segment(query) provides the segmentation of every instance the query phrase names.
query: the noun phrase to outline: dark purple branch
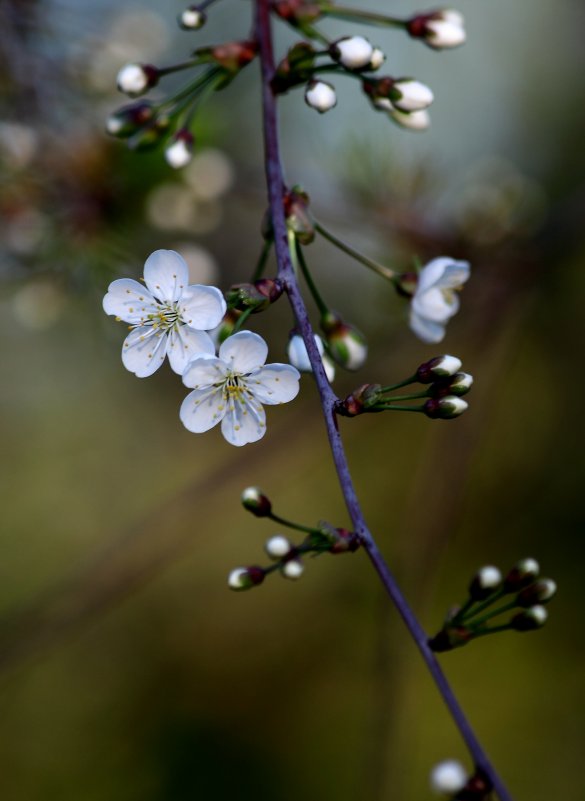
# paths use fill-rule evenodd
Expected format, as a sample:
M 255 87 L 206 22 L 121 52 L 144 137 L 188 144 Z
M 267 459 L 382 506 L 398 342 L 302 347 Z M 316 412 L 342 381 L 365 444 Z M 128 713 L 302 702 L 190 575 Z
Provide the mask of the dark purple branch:
M 333 458 L 344 498 L 353 526 L 385 588 L 412 636 L 468 748 L 476 767 L 489 778 L 501 801 L 512 801 L 511 797 L 489 760 L 471 727 L 433 652 L 428 645 L 428 637 L 400 590 L 394 577 L 379 550 L 374 539 L 365 522 L 354 487 L 338 427 L 335 406 L 338 399 L 327 380 L 322 361 L 314 340 L 314 334 L 290 258 L 287 227 L 283 202 L 284 184 L 279 148 L 276 100 L 270 84 L 275 68 L 273 55 L 270 10 L 270 0 L 256 0 L 255 33 L 259 45 L 262 72 L 263 116 L 265 147 L 265 163 L 269 204 L 275 238 L 275 248 L 279 276 L 283 282 L 311 363 L 320 397 Z

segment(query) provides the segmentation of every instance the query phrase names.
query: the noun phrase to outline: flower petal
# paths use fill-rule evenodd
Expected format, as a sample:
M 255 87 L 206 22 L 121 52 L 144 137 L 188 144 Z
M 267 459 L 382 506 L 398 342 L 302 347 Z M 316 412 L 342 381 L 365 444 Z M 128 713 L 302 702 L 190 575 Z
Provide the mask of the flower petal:
M 184 400 L 180 409 L 180 418 L 185 427 L 193 433 L 201 433 L 210 429 L 220 422 L 225 416 L 227 407 L 224 401 L 222 388 L 211 387 L 192 391 Z
M 446 292 L 436 287 L 434 287 L 421 294 L 417 293 L 412 300 L 412 308 L 415 313 L 434 322 L 445 322 L 458 311 L 460 302 L 458 297 L 452 290 Z
M 167 348 L 167 335 L 158 331 L 151 326 L 143 326 L 133 329 L 125 339 L 122 350 L 122 359 L 124 366 L 138 377 L 143 378 L 151 375 L 160 367 L 164 360 Z
M 250 375 L 246 382 L 249 389 L 260 402 L 269 405 L 274 405 L 290 401 L 298 394 L 300 374 L 296 368 L 290 365 L 274 363 L 261 368 Z
M 258 440 L 263 437 L 266 430 L 266 420 L 264 410 L 259 402 L 253 397 L 249 396 L 245 399 L 232 401 L 222 421 L 221 431 L 223 435 L 228 442 L 238 447 Z
M 438 257 L 425 265 L 419 273 L 416 294 L 424 292 L 438 283 L 442 278 L 447 267 L 455 262 L 449 257 Z
M 441 287 L 448 288 L 459 288 L 467 281 L 470 275 L 470 266 L 468 262 L 464 261 L 452 261 L 451 264 L 447 265 L 440 283 Z
M 426 318 L 419 315 L 411 308 L 410 319 L 410 327 L 415 334 L 423 341 L 429 343 L 437 343 L 443 340 L 445 333 L 445 328 L 444 324 L 431 321 Z
M 181 317 L 186 324 L 192 328 L 202 330 L 210 330 L 219 325 L 226 311 L 226 303 L 222 293 L 218 288 L 212 286 L 198 285 L 189 285 L 183 293 L 179 305 Z
M 199 355 L 187 365 L 183 374 L 183 383 L 188 387 L 196 389 L 208 388 L 225 383 L 227 370 L 224 362 L 220 359 L 213 356 Z
M 147 259 L 144 266 L 144 277 L 147 287 L 154 296 L 162 301 L 173 302 L 178 301 L 183 292 L 187 288 L 189 277 L 187 263 L 176 251 L 160 249 L 152 253 Z
M 264 365 L 268 352 L 267 343 L 258 335 L 249 331 L 243 331 L 230 336 L 224 341 L 219 350 L 219 357 L 227 363 L 230 369 L 237 373 L 246 374 Z
M 103 300 L 103 307 L 105 312 L 110 315 L 114 315 L 124 321 L 136 325 L 145 320 L 148 314 L 156 313 L 158 307 L 156 301 L 148 290 L 140 283 L 132 279 L 119 279 L 112 282 L 109 286 L 108 291 Z
M 177 374 L 182 375 L 189 362 L 202 354 L 214 356 L 215 352 L 214 344 L 208 334 L 203 331 L 199 331 L 192 329 L 185 325 L 179 325 L 179 327 L 170 331 L 167 352 L 171 367 Z

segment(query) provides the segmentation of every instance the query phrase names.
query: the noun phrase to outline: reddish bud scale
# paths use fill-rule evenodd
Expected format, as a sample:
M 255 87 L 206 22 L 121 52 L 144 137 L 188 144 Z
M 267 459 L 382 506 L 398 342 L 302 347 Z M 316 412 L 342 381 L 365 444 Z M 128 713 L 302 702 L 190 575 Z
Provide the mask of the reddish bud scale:
M 322 16 L 322 12 L 317 4 L 308 2 L 304 0 L 273 0 L 272 7 L 276 14 L 291 24 L 296 25 L 313 22 Z
M 429 640 L 428 644 L 431 649 L 436 652 L 445 652 L 464 645 L 473 637 L 472 632 L 461 625 L 460 627 L 448 628 L 443 629 L 436 635 Z
M 395 80 L 389 76 L 386 76 L 378 79 L 367 78 L 362 80 L 362 87 L 365 94 L 372 99 L 381 98 L 386 98 L 391 96 L 393 88 L 395 84 Z
M 483 771 L 478 770 L 476 774 L 470 778 L 466 785 L 455 797 L 458 801 L 486 801 L 493 788 L 491 781 Z
M 258 46 L 256 42 L 249 40 L 224 43 L 211 48 L 210 53 L 213 60 L 230 72 L 236 73 L 254 59 L 258 51 Z
M 407 298 L 411 298 L 414 294 L 416 290 L 418 282 L 418 275 L 414 272 L 405 272 L 398 276 L 395 281 L 395 288 L 398 295 Z
M 337 554 L 351 552 L 355 552 L 360 547 L 361 543 L 357 534 L 348 530 L 341 528 L 336 528 L 336 535 L 338 538 L 333 544 L 330 550 L 331 554 Z
M 427 31 L 427 24 L 429 19 L 429 15 L 416 15 L 407 22 L 406 29 L 409 35 L 414 38 L 425 38 Z
M 531 572 L 525 573 L 527 572 L 522 571 L 515 567 L 507 574 L 504 580 L 504 587 L 507 593 L 515 592 L 515 591 L 520 590 L 528 586 L 533 582 L 537 575 Z
M 264 569 L 258 566 L 249 566 L 246 568 L 247 574 L 251 581 L 254 586 L 260 585 L 264 581 L 265 573 Z
M 259 293 L 268 299 L 269 303 L 273 303 L 280 298 L 284 290 L 282 282 L 278 279 L 263 278 L 254 282 L 254 286 Z

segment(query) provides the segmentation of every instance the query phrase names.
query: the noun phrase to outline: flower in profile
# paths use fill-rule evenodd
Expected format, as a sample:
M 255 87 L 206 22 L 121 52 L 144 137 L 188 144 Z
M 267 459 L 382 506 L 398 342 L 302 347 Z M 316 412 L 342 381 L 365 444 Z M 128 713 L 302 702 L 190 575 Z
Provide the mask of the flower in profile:
M 129 324 L 130 330 L 122 348 L 122 359 L 124 366 L 138 377 L 147 377 L 158 369 L 167 355 L 172 368 L 177 374 L 182 374 L 189 361 L 198 353 L 214 353 L 214 344 L 206 332 L 219 324 L 226 310 L 226 303 L 220 290 L 215 287 L 189 284 L 188 266 L 180 254 L 170 250 L 157 250 L 147 258 L 144 268 L 144 286 L 133 279 L 118 279 L 111 283 L 103 302 L 104 311 Z
M 433 260 L 423 267 L 419 274 L 416 289 L 411 301 L 410 320 L 410 327 L 419 338 L 425 342 L 432 343 L 440 342 L 445 337 L 445 328 L 448 321 L 459 310 L 459 299 L 455 292 L 469 279 L 470 265 L 465 261 L 456 261 L 448 257 L 440 257 Z
M 268 349 L 264 340 L 258 335 L 249 331 L 242 331 L 231 336 L 222 343 L 217 358 L 212 345 L 207 354 L 200 354 L 189 363 L 183 375 L 183 383 L 194 390 L 183 401 L 180 411 L 180 419 L 188 430 L 195 433 L 202 433 L 221 423 L 222 434 L 228 442 L 238 447 L 259 440 L 265 434 L 266 420 L 263 405 L 276 405 L 290 401 L 298 394 L 300 374 L 294 366 L 278 363 L 265 365 Z

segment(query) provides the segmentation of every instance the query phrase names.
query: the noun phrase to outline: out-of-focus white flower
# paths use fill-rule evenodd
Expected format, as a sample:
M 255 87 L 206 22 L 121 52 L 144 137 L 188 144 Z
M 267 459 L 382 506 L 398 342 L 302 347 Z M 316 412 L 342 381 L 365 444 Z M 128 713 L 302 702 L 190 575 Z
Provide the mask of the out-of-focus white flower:
M 433 769 L 430 776 L 430 782 L 431 788 L 435 793 L 445 796 L 452 796 L 461 791 L 467 783 L 468 779 L 468 774 L 464 767 L 457 760 L 446 760 L 437 764 Z
M 147 377 L 158 369 L 168 354 L 172 369 L 181 375 L 192 357 L 200 353 L 214 353 L 213 341 L 206 332 L 218 325 L 226 310 L 226 303 L 220 290 L 213 286 L 189 285 L 187 264 L 179 254 L 170 250 L 157 250 L 148 257 L 144 267 L 145 286 L 132 279 L 119 279 L 111 283 L 102 304 L 106 312 L 129 324 L 131 329 L 123 345 L 122 358 L 125 367 L 139 377 Z
M 295 333 L 290 339 L 287 348 L 287 355 L 290 363 L 301 372 L 313 372 L 306 347 L 301 336 Z M 321 357 L 327 378 L 330 383 L 334 380 L 335 374 L 335 367 L 330 358 L 326 355 L 323 340 L 316 334 L 314 338 Z
M 410 320 L 410 327 L 421 340 L 430 343 L 440 342 L 445 337 L 445 328 L 448 321 L 459 309 L 459 299 L 456 292 L 469 278 L 470 266 L 468 262 L 454 260 L 448 257 L 439 257 L 428 263 L 419 273 L 417 286 L 411 301 Z
M 0 125 L 0 160 L 5 162 L 10 169 L 27 167 L 31 162 L 38 151 L 39 143 L 39 137 L 33 128 L 18 122 L 1 120 Z
M 361 36 L 343 37 L 332 44 L 331 51 L 332 57 L 341 64 L 348 69 L 361 69 L 369 65 L 374 53 L 374 49 L 370 42 L 365 38 Z
M 336 94 L 333 86 L 327 82 L 321 81 L 311 81 L 306 88 L 304 97 L 308 106 L 322 113 L 326 112 L 335 106 L 337 102 Z
M 400 79 L 393 84 L 393 93 L 397 91 L 400 93 L 400 97 L 392 96 L 392 103 L 394 107 L 401 111 L 406 112 L 420 111 L 428 107 L 433 102 L 434 96 L 430 88 L 419 81 L 412 79 Z
M 205 23 L 207 18 L 204 12 L 200 11 L 196 6 L 190 6 L 180 13 L 178 19 L 180 27 L 186 30 L 196 30 L 201 28 Z
M 435 49 L 442 49 L 453 48 L 462 45 L 466 40 L 466 34 L 464 24 L 464 16 L 459 12 L 452 9 L 444 9 L 436 12 L 427 19 L 425 27 L 424 40 L 431 47 Z
M 179 169 L 186 166 L 192 160 L 193 152 L 194 139 L 191 133 L 184 129 L 182 129 L 175 134 L 170 145 L 165 150 L 165 158 L 168 164 L 175 169 Z
M 265 542 L 265 551 L 270 558 L 276 560 L 283 558 L 289 553 L 292 547 L 290 541 L 282 535 L 274 535 Z
M 278 364 L 265 365 L 268 349 L 264 340 L 254 332 L 242 331 L 231 336 L 220 346 L 219 355 L 215 358 L 213 343 L 205 355 L 199 355 L 188 364 L 183 375 L 183 383 L 194 390 L 183 401 L 180 411 L 180 418 L 187 429 L 195 433 L 202 433 L 220 423 L 223 436 L 233 445 L 240 446 L 256 441 L 263 437 L 266 429 L 265 414 L 262 404 L 275 405 L 290 401 L 299 393 L 299 373 L 292 365 Z
M 431 121 L 429 113 L 425 109 L 408 113 L 393 108 L 390 112 L 389 115 L 394 122 L 404 128 L 415 131 L 423 131 L 429 129 Z
M 47 280 L 37 280 L 21 287 L 15 294 L 12 301 L 14 315 L 18 321 L 24 328 L 35 331 L 41 331 L 50 328 L 60 317 L 66 302 L 66 296 L 58 286 Z
M 304 571 L 304 565 L 300 560 L 296 559 L 292 559 L 284 563 L 281 570 L 283 576 L 291 580 L 298 580 L 302 575 Z
M 158 76 L 156 68 L 150 65 L 136 64 L 127 64 L 119 70 L 117 77 L 117 86 L 120 91 L 132 97 L 136 97 L 142 94 L 157 83 Z
M 183 177 L 199 200 L 208 201 L 217 200 L 231 188 L 235 179 L 233 164 L 223 151 L 213 148 L 206 148 L 197 152 L 192 161 L 183 173 Z

